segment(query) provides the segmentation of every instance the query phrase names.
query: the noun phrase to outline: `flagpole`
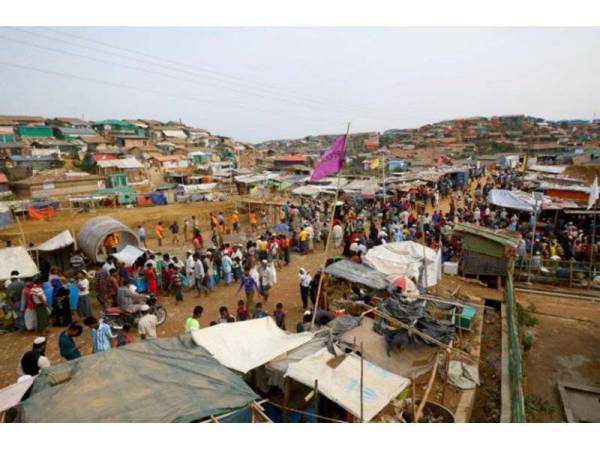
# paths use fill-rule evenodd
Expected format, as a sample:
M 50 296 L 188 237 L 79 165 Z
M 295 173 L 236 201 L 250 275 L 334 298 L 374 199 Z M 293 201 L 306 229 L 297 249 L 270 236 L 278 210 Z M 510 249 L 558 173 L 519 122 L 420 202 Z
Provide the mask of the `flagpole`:
M 340 188 L 340 176 L 341 168 L 337 174 L 336 190 L 329 225 L 329 230 L 326 241 L 324 259 L 322 266 L 324 268 L 327 261 L 330 243 L 332 239 L 332 234 L 333 224 L 335 217 L 335 212 L 338 200 Z M 321 293 L 324 276 L 324 272 L 321 272 L 317 289 L 317 293 L 314 304 L 311 324 L 311 328 L 314 327 Z M 345 159 L 345 154 L 350 126 L 350 122 L 348 122 L 345 136 L 343 152 Z

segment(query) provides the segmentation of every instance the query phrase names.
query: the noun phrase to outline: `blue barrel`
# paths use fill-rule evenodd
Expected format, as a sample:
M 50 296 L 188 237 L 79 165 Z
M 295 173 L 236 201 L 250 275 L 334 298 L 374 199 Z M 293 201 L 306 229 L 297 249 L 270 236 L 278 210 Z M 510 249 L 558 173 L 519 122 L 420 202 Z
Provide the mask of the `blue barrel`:
M 72 311 L 76 311 L 78 307 L 79 297 L 79 290 L 77 286 L 73 285 L 69 285 L 68 288 L 70 293 L 69 298 L 70 303 L 70 307 Z
M 53 302 L 53 289 L 50 285 L 49 283 L 43 283 L 42 289 L 43 289 L 47 302 L 49 306 L 52 306 Z

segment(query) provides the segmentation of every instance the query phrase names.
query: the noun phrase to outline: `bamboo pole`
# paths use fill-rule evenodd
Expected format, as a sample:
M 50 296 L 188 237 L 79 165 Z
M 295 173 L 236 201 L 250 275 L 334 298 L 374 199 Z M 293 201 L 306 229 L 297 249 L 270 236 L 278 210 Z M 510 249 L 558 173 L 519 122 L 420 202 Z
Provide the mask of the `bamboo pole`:
M 473 356 L 459 349 L 450 346 L 420 331 L 413 326 L 407 325 L 398 320 L 393 317 L 386 314 L 378 310 L 374 310 L 374 314 L 387 320 L 394 325 L 405 329 L 419 336 L 423 339 L 436 345 L 444 349 L 449 352 L 454 352 L 458 353 L 462 355 L 469 360 L 473 362 L 477 362 L 477 359 Z
M 364 421 L 364 397 L 363 393 L 364 387 L 364 359 L 363 342 L 361 342 L 360 349 L 361 353 L 360 368 L 360 420 L 362 424 Z
M 418 423 L 419 421 L 431 390 L 436 376 L 439 362 L 439 356 L 440 355 L 436 354 L 435 361 L 429 381 L 426 390 L 422 399 L 420 403 L 415 417 L 414 418 L 414 423 Z
M 415 373 L 414 371 L 411 377 L 411 382 L 412 402 L 412 413 L 413 423 L 415 422 L 416 414 L 416 378 Z
M 332 239 L 332 234 L 333 224 L 335 216 L 335 212 L 339 195 L 340 185 L 340 171 L 337 174 L 337 184 L 330 220 L 329 226 L 329 230 L 326 241 L 325 248 L 324 260 L 322 266 L 324 267 L 327 261 L 328 257 L 330 243 Z M 317 312 L 325 273 L 321 273 L 319 280 L 312 318 L 311 323 L 311 327 L 314 327 Z M 350 122 L 348 122 L 344 143 L 344 156 L 345 154 L 350 126 Z

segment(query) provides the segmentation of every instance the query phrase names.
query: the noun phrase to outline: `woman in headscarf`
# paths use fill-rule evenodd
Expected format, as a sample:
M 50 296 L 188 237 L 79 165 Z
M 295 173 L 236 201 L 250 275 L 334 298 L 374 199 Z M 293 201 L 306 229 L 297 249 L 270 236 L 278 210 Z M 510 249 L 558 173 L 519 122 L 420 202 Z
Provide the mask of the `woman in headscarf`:
M 49 311 L 46 297 L 39 281 L 40 280 L 35 280 L 32 286 L 30 291 L 33 302 L 35 306 L 36 323 L 37 331 L 42 333 L 48 327 L 49 317 Z

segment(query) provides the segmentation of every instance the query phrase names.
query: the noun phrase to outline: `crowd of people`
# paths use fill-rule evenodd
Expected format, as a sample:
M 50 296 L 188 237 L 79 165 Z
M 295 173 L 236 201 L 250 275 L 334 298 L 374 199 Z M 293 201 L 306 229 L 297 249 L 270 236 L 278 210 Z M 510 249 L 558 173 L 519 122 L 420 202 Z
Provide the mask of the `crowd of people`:
M 484 168 L 471 171 L 468 182 L 458 183 L 445 176 L 436 183 L 424 184 L 406 192 L 369 200 L 342 194 L 336 206 L 328 199 L 310 199 L 297 202 L 288 201 L 279 208 L 279 223 L 269 228 L 266 209 L 249 210 L 247 235 L 241 228 L 239 211 L 232 211 L 228 218 L 221 212 L 209 216 L 210 236 L 205 243 L 198 217 L 184 218 L 181 225 L 175 220 L 165 227 L 160 220 L 154 227 L 155 251 L 148 250 L 129 266 L 113 257 L 117 235 L 106 240 L 107 261 L 96 270 L 92 284 L 88 279 L 82 254 L 75 253 L 71 259 L 71 272 L 76 278 L 73 283 L 79 291 L 78 322 L 74 321 L 69 305 L 69 291 L 57 268 L 50 268 L 48 278 L 52 291 L 51 309 L 40 280 L 22 282 L 16 272 L 4 289 L 15 313 L 15 329 L 44 331 L 49 323 L 66 328 L 59 337 L 60 354 L 67 360 L 81 356 L 76 338 L 81 335 L 84 326 L 90 330 L 94 352 L 106 351 L 115 346 L 132 343 L 131 328 L 126 326 L 115 335 L 111 328 L 93 315 L 90 292 L 93 288 L 101 308 L 119 307 L 129 313 L 139 312 L 138 333 L 144 339 L 156 338 L 156 317 L 145 302 L 147 293 L 155 297 L 173 296 L 178 303 L 189 303 L 191 314 L 182 325 L 182 331 L 188 333 L 199 328 L 204 308 L 197 304 L 221 286 L 238 285 L 236 295 L 243 293 L 234 312 L 223 304 L 211 325 L 272 316 L 280 328 L 287 329 L 284 303 L 270 301 L 272 288 L 277 282 L 278 271 L 289 265 L 293 253 L 305 255 L 330 245 L 334 252 L 359 263 L 370 247 L 391 242 L 415 241 L 442 251 L 442 261 L 456 260 L 461 253 L 461 241 L 452 236 L 451 230 L 456 223 L 470 223 L 493 229 L 506 229 L 520 236 L 516 257 L 527 258 L 533 254 L 538 268 L 542 259 L 585 261 L 597 254 L 598 244 L 592 245 L 593 223 L 589 216 L 580 216 L 568 221 L 563 216 L 541 214 L 537 226 L 533 227 L 532 214 L 496 207 L 488 202 L 489 190 L 496 188 L 520 187 L 522 180 L 515 170 L 498 170 L 488 173 Z M 330 313 L 314 307 L 318 297 L 321 272 L 300 268 L 297 275 L 299 303 L 305 312 L 297 331 L 309 330 L 314 308 L 319 316 L 318 324 L 331 319 Z M 23 356 L 21 369 L 26 373 L 48 364 L 44 358 L 45 338 L 36 338 L 31 351 L 40 355 Z M 171 245 L 187 245 L 184 254 L 162 250 L 170 232 Z M 141 223 L 136 231 L 143 247 L 148 247 L 145 227 Z

